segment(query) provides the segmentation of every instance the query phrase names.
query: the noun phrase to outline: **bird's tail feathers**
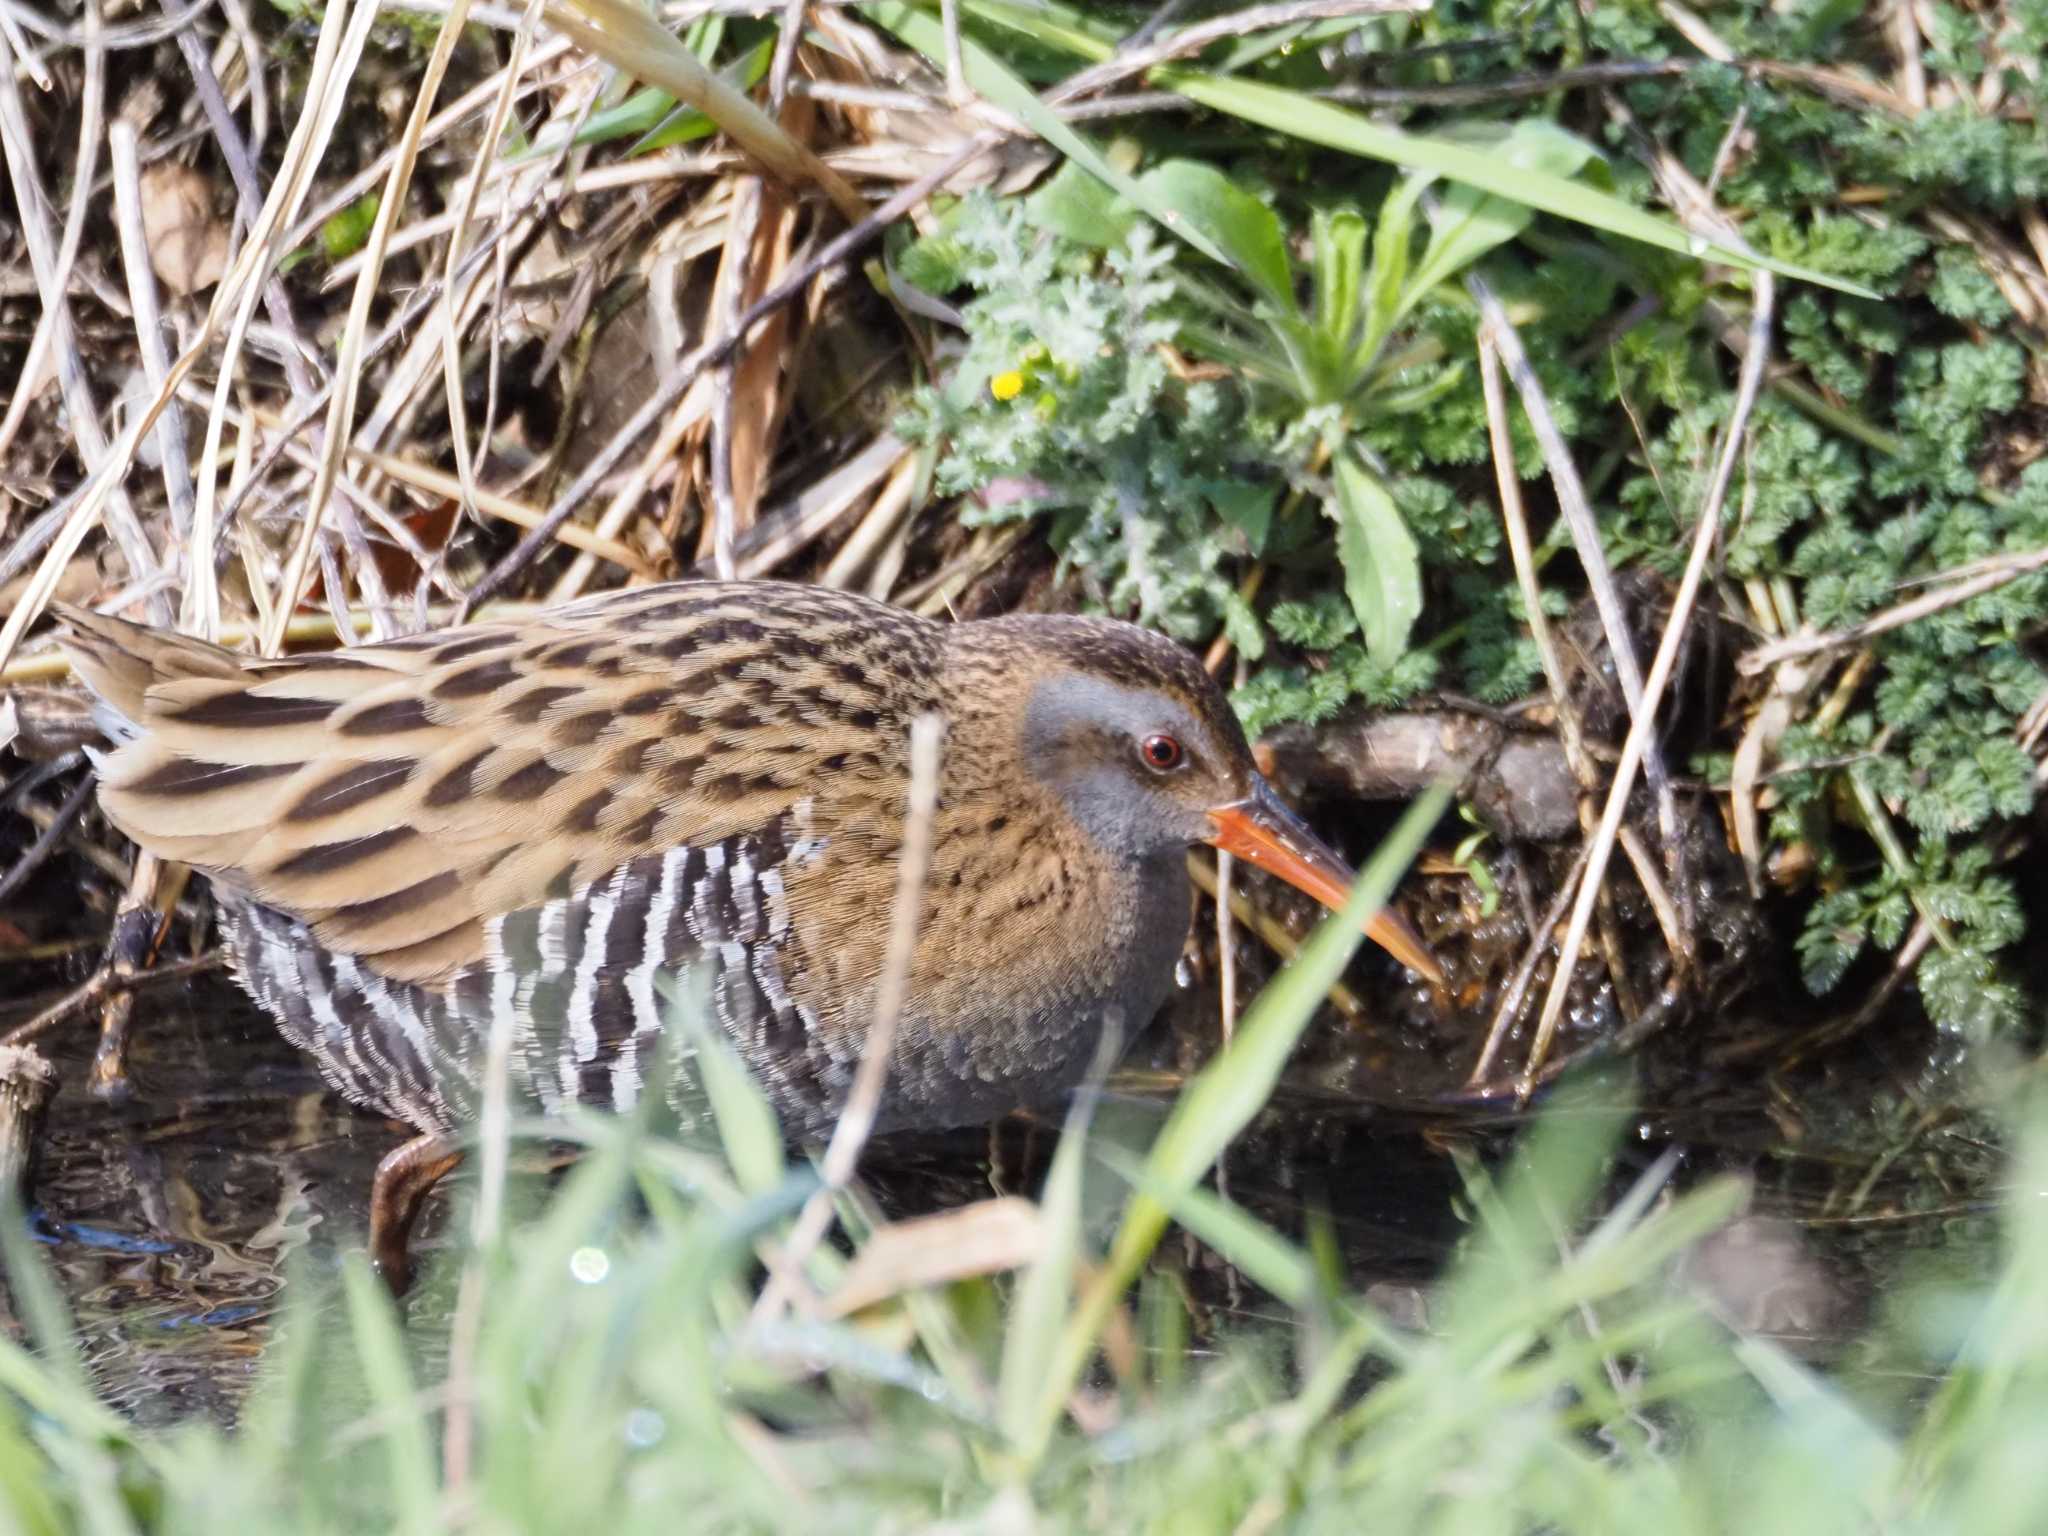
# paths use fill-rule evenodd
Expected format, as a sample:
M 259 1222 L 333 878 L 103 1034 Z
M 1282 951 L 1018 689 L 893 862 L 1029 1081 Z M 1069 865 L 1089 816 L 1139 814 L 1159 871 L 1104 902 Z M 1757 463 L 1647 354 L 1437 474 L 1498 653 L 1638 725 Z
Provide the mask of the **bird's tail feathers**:
M 147 627 L 59 602 L 52 607 L 67 628 L 63 643 L 75 672 L 94 695 L 93 717 L 104 734 L 118 745 L 133 741 L 146 732 L 148 692 L 160 683 L 189 678 L 233 678 L 241 669 L 241 661 L 233 653 L 195 638 Z

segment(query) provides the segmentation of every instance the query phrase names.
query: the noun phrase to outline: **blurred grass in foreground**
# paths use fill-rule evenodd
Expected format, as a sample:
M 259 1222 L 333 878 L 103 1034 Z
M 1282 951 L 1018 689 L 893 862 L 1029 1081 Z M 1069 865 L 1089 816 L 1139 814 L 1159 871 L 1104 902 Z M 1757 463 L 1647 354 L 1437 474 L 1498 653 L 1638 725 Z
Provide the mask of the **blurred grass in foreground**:
M 1885 1351 L 1918 1367 L 1903 1405 L 1863 1402 L 1765 1342 L 1728 1331 L 1674 1279 L 1674 1260 L 1737 1211 L 1743 1191 L 1724 1180 L 1669 1198 L 1659 1167 L 1601 1211 L 1622 1113 L 1571 1094 L 1554 1101 L 1501 1178 L 1471 1175 L 1472 1236 L 1438 1293 L 1428 1334 L 1395 1327 L 1314 1256 L 1202 1186 L 1219 1152 L 1262 1105 L 1323 990 L 1442 804 L 1420 804 L 1365 873 L 1349 913 L 1331 920 L 1250 1013 L 1232 1045 L 1191 1086 L 1149 1148 L 1117 1146 L 1078 1104 L 1035 1208 L 1007 1199 L 929 1219 L 910 1253 L 850 1195 L 840 1205 L 845 1244 L 792 1254 L 783 1245 L 816 1175 L 785 1163 L 762 1101 L 720 1042 L 696 1041 L 721 1133 L 709 1147 L 685 1147 L 631 1121 L 579 1125 L 583 1161 L 461 1277 L 487 1299 L 446 1330 L 403 1327 L 376 1279 L 353 1258 L 338 1278 L 302 1272 L 239 1426 L 137 1432 L 94 1399 L 54 1291 L 15 1221 L 7 1225 L 8 1286 L 36 1347 L 0 1341 L 0 1530 L 11 1532 L 652 1532 L 740 1530 L 1603 1532 L 2033 1531 L 2048 1511 L 2048 1209 L 2048 1105 L 2034 1103 L 2018 1122 L 2002 1270 L 1976 1295 L 1907 1302 Z M 1190 1353 L 1188 1310 L 1169 1277 L 1146 1266 L 1170 1219 L 1180 1221 L 1293 1312 L 1291 1325 L 1244 1331 L 1214 1352 Z M 801 1271 L 793 1306 L 762 1305 L 772 1270 Z

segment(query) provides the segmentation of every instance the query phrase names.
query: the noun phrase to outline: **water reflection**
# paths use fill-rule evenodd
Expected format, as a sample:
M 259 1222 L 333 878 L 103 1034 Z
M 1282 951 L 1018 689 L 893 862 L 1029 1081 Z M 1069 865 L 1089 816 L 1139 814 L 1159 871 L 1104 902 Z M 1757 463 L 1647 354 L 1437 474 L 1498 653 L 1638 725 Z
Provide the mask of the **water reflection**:
M 97 1388 L 113 1406 L 147 1424 L 200 1415 L 227 1420 L 251 1380 L 279 1300 L 286 1267 L 330 1265 L 359 1238 L 364 1196 L 377 1159 L 400 1138 L 385 1123 L 355 1114 L 326 1092 L 314 1070 L 231 985 L 216 982 L 178 997 L 140 1000 L 130 1062 L 134 1093 L 122 1107 L 102 1104 L 85 1093 L 89 1041 L 76 1029 L 48 1046 L 64 1082 L 48 1118 L 31 1225 L 76 1316 L 85 1363 Z

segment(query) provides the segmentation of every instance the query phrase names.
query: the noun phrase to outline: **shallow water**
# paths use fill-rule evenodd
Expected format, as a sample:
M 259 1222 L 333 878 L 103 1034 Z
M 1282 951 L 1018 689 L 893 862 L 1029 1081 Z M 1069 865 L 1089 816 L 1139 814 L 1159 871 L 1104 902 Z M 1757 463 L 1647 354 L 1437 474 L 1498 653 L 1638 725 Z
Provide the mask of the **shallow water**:
M 315 1071 L 223 976 L 138 997 L 127 1103 L 109 1106 L 84 1092 L 91 1040 L 83 1025 L 46 1044 L 65 1081 L 49 1112 L 32 1227 L 79 1322 L 87 1370 L 108 1402 L 146 1424 L 202 1416 L 227 1421 L 253 1378 L 290 1273 L 330 1268 L 359 1245 L 375 1163 L 407 1134 L 402 1126 L 356 1112 L 325 1091 Z M 1403 1322 L 1426 1327 L 1428 1283 L 1461 1236 L 1453 1146 L 1486 1156 L 1504 1144 L 1507 1118 L 1492 1112 L 1418 1118 L 1350 1103 L 1324 1090 L 1287 1092 L 1232 1150 L 1225 1173 L 1231 1195 L 1285 1232 L 1300 1236 L 1311 1214 L 1331 1232 L 1352 1280 Z M 1958 1221 L 1888 1220 L 1886 1190 L 1875 1187 L 1844 1221 L 1829 1217 L 1829 1194 L 1858 1163 L 1812 1142 L 1789 1155 L 1756 1114 L 1725 1110 L 1652 1124 L 1622 1158 L 1622 1183 L 1685 1130 L 1689 1173 L 1736 1167 L 1758 1178 L 1752 1215 L 1691 1265 L 1730 1318 L 1826 1359 L 1859 1329 L 1880 1276 L 1902 1248 L 1954 1246 L 1953 1263 L 1988 1236 L 1988 1224 L 1967 1201 Z M 1050 1128 L 1014 1120 L 987 1131 L 890 1138 L 871 1147 L 865 1172 L 887 1212 L 898 1217 L 958 1205 L 998 1190 L 1035 1191 L 1054 1138 Z M 1175 1241 L 1161 1260 L 1184 1268 L 1210 1322 L 1281 1313 L 1197 1244 Z M 1162 1113 L 1171 1072 L 1127 1070 L 1104 1115 L 1129 1120 L 1134 1140 Z M 415 1256 L 442 1246 L 446 1200 L 431 1200 Z M 1152 1061 L 1176 1054 L 1172 1026 L 1153 1032 Z
M 85 1363 L 98 1391 L 119 1410 L 151 1425 L 199 1415 L 226 1421 L 253 1378 L 290 1273 L 331 1268 L 360 1245 L 376 1162 L 409 1134 L 401 1125 L 356 1111 L 325 1090 L 315 1070 L 223 976 L 138 996 L 125 1103 L 106 1104 L 86 1092 L 92 1031 L 83 1020 L 44 1043 L 63 1080 L 47 1117 L 33 1196 L 32 1231 L 78 1321 Z M 1281 1157 L 1257 1133 L 1232 1158 L 1226 1175 L 1234 1195 L 1292 1228 L 1306 1200 L 1327 1219 L 1359 1274 L 1394 1285 L 1421 1281 L 1438 1266 L 1457 1230 L 1448 1217 L 1451 1164 L 1409 1135 L 1378 1137 L 1362 1122 L 1325 1121 L 1308 1149 L 1291 1130 Z M 903 1217 L 984 1198 L 995 1189 L 1035 1191 L 1054 1140 L 1050 1127 L 1015 1121 L 989 1130 L 886 1138 L 872 1145 L 864 1170 L 885 1210 Z M 1207 1253 L 1185 1246 L 1171 1256 L 1189 1269 L 1195 1290 L 1216 1312 L 1258 1316 L 1269 1310 Z M 1140 1091 L 1117 1096 L 1104 1113 L 1132 1121 L 1136 1138 L 1163 1112 L 1165 1097 Z M 413 1250 L 423 1260 L 444 1244 L 445 1194 L 431 1199 Z
M 177 995 L 138 998 L 129 1064 L 133 1093 L 123 1106 L 101 1103 L 86 1093 L 88 1030 L 75 1028 L 50 1045 L 64 1083 L 50 1109 L 33 1200 L 33 1229 L 77 1318 L 88 1371 L 109 1403 L 145 1422 L 231 1414 L 260 1356 L 289 1266 L 332 1263 L 358 1239 L 370 1179 L 379 1158 L 402 1138 L 388 1123 L 357 1114 L 325 1091 L 315 1071 L 231 985 L 216 979 Z

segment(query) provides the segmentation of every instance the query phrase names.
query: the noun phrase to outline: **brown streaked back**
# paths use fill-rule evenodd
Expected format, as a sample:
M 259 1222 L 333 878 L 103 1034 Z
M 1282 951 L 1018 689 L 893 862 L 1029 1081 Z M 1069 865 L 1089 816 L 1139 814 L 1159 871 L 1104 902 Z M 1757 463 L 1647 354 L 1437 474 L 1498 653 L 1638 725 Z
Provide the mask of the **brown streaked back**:
M 691 583 L 632 590 L 525 618 L 314 656 L 262 660 L 110 618 L 65 609 L 71 654 L 83 678 L 126 723 L 121 745 L 103 761 L 102 805 L 141 846 L 195 866 L 263 904 L 305 920 L 324 946 L 363 958 L 394 980 L 439 983 L 481 956 L 488 919 L 563 896 L 640 857 L 747 835 L 792 812 L 828 780 L 887 796 L 901 769 L 876 757 L 927 700 L 940 636 L 930 621 L 825 589 L 778 583 Z

